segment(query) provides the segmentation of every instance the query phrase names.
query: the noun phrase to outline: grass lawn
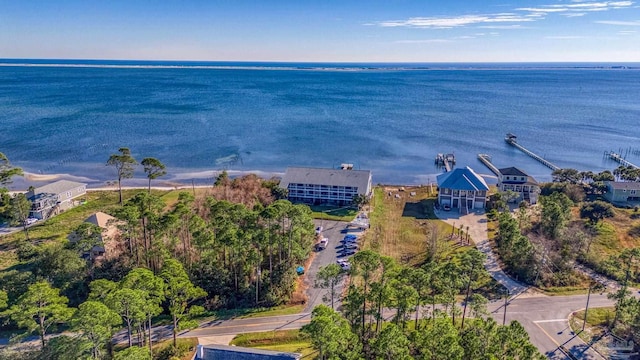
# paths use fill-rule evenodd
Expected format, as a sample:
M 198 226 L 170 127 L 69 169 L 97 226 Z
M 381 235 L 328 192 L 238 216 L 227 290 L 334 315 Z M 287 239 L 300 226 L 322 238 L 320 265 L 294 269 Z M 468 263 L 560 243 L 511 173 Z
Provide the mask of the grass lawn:
M 285 330 L 281 331 L 275 331 L 252 333 L 242 334 L 237 336 L 231 341 L 231 345 L 256 348 L 267 350 L 277 351 L 298 353 L 302 354 L 302 359 L 313 359 L 317 356 L 317 352 L 313 349 L 308 335 L 300 332 L 300 330 Z
M 194 357 L 196 348 L 198 343 L 198 339 L 194 337 L 195 338 L 181 338 L 177 339 L 177 348 L 185 350 L 184 354 L 180 357 L 176 357 L 176 359 L 185 360 L 190 360 Z M 173 341 L 174 340 L 170 339 L 153 345 L 153 359 L 160 359 L 165 357 L 161 356 L 163 351 L 173 345 Z M 167 357 L 167 359 L 175 359 L 172 357 Z
M 320 206 L 310 206 L 312 213 L 312 217 L 315 219 L 342 221 L 350 222 L 354 219 L 358 212 L 356 209 L 349 207 L 342 207 Z
M 451 254 L 466 249 L 449 240 L 451 226 L 437 219 L 433 211 L 435 196 L 430 187 L 408 187 L 401 191 L 395 187 L 384 187 L 380 186 L 375 188 L 371 206 L 372 210 L 369 215 L 371 227 L 364 236 L 364 248 L 369 248 L 396 259 L 400 263 L 410 265 L 419 265 L 426 259 L 429 239 L 433 236 L 438 239 L 437 243 L 438 253 L 445 257 Z
M 579 334 L 580 338 L 586 342 L 590 342 L 592 338 L 601 335 L 606 329 L 615 316 L 615 307 L 604 307 L 602 308 L 589 308 L 587 316 L 587 320 L 585 330 L 583 333 L 582 330 L 585 314 L 585 310 L 578 311 L 572 314 L 569 321 L 571 328 L 574 332 Z

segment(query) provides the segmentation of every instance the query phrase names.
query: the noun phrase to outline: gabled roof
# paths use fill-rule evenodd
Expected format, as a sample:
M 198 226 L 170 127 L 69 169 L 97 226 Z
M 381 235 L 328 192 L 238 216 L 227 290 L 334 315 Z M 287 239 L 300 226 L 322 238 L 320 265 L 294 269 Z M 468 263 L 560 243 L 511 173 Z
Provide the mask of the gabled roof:
M 498 169 L 501 175 L 501 183 L 506 184 L 515 184 L 534 185 L 538 185 L 538 182 L 531 176 L 530 176 L 522 170 L 515 167 L 509 167 L 507 168 Z M 514 176 L 514 180 L 505 180 L 503 176 Z M 515 176 L 516 177 L 525 177 L 525 180 L 516 180 Z
M 469 166 L 464 168 L 457 168 L 449 172 L 441 174 L 437 178 L 438 186 L 441 188 L 446 188 L 458 190 L 464 190 L 485 191 L 490 190 L 484 179 L 473 171 Z
M 73 190 L 79 187 L 85 186 L 88 184 L 65 180 L 60 180 L 53 183 L 48 184 L 34 189 L 34 195 L 42 194 L 43 193 L 60 194 L 69 191 Z
M 515 167 L 507 167 L 509 168 L 505 168 L 499 169 L 499 171 L 501 174 L 502 175 L 519 176 L 523 176 L 525 177 L 529 175 L 524 172 L 524 171 Z
M 117 219 L 116 218 L 112 216 L 102 212 L 97 212 L 88 217 L 85 221 L 86 222 L 91 223 L 98 226 L 102 228 L 107 228 L 109 224 L 110 221 L 114 221 Z
M 279 187 L 287 189 L 290 183 L 299 184 L 326 185 L 329 186 L 346 186 L 358 188 L 358 194 L 366 194 L 371 176 L 371 171 L 367 170 L 348 170 L 336 169 L 318 168 L 288 167 L 281 181 Z
M 612 189 L 617 190 L 640 190 L 640 182 L 625 182 L 609 181 L 607 182 L 606 182 Z

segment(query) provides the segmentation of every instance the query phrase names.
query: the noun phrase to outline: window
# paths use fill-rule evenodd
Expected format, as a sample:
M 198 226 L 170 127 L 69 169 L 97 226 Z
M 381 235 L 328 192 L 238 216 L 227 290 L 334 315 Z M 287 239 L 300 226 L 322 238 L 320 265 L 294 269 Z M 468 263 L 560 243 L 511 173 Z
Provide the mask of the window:
M 506 180 L 510 180 L 510 177 L 508 176 L 506 176 Z
M 67 191 L 66 194 L 67 198 L 71 198 L 72 197 L 72 193 L 71 191 Z
M 525 181 L 525 178 L 523 177 L 521 177 L 521 181 Z

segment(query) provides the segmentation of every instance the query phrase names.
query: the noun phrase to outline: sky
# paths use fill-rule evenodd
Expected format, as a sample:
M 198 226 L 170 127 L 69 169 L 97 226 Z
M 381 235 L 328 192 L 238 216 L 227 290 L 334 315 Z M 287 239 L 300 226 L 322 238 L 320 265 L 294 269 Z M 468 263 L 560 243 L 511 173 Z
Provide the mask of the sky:
M 374 0 L 361 1 L 339 0 L 209 0 L 205 1 L 173 0 L 0 0 L 0 58 L 167 60 L 322 62 L 640 62 L 640 1 L 540 0 Z

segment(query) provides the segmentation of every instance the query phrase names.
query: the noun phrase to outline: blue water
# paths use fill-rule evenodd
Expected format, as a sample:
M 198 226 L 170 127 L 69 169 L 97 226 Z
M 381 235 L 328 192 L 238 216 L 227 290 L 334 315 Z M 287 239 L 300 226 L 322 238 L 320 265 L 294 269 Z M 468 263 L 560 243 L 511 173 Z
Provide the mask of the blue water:
M 238 63 L 45 60 L 0 60 L 0 151 L 25 170 L 37 174 L 69 174 L 82 177 L 96 187 L 115 177 L 113 171 L 104 165 L 109 156 L 122 146 L 130 147 L 135 158 L 156 157 L 168 165 L 168 181 L 204 181 L 212 170 L 228 169 L 236 173 L 259 171 L 265 175 L 283 172 L 287 166 L 334 167 L 344 162 L 373 171 L 374 182 L 412 184 L 432 182 L 439 171 L 432 162 L 437 152 L 455 152 L 459 166 L 469 165 L 480 173 L 490 173 L 476 158 L 478 153 L 489 153 L 498 167 L 517 166 L 544 180 L 549 178 L 550 170 L 503 142 L 507 131 L 517 134 L 520 143 L 562 167 L 597 171 L 616 168 L 616 164 L 603 158 L 603 152 L 610 150 L 628 152 L 628 160 L 640 163 L 640 159 L 631 151 L 640 149 L 640 68 L 639 64 L 435 64 L 300 64 Z M 141 168 L 137 176 L 144 177 Z

